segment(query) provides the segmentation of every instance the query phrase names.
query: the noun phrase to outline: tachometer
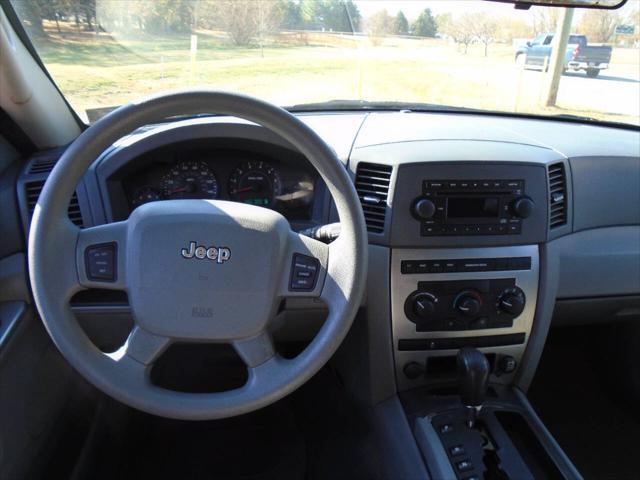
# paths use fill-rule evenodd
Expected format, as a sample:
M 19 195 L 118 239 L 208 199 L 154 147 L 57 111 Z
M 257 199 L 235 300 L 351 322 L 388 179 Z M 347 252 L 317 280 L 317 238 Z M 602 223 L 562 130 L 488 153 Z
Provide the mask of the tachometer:
M 171 168 L 162 178 L 162 188 L 165 198 L 170 199 L 193 198 L 208 198 L 213 199 L 218 197 L 218 183 L 215 175 L 205 162 L 195 161 L 183 161 Z
M 229 179 L 229 193 L 232 200 L 249 204 L 271 208 L 274 206 L 277 196 L 280 195 L 281 188 L 281 184 L 279 176 L 276 170 L 269 163 L 262 161 L 249 161 L 242 164 L 233 171 Z

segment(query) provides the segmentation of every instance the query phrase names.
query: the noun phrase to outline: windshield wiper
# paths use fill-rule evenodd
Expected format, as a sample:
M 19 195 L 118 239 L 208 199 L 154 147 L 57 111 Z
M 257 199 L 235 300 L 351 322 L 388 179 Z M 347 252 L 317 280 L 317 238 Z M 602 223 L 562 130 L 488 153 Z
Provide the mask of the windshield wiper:
M 351 111 L 355 110 L 376 111 L 397 111 L 438 112 L 483 112 L 480 110 L 469 108 L 445 105 L 424 103 L 381 101 L 382 102 L 359 100 L 346 100 L 337 99 L 324 102 L 298 104 L 284 108 L 290 111 L 296 112 L 331 111 Z

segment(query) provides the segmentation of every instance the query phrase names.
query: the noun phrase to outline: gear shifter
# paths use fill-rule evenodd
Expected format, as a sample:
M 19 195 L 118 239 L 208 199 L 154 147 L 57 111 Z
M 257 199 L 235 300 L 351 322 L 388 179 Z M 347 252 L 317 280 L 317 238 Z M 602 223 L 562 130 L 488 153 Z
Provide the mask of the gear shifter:
M 481 408 L 484 400 L 490 369 L 489 363 L 485 355 L 479 351 L 473 348 L 461 348 L 458 353 L 457 357 L 458 379 L 462 402 L 467 411 L 468 417 L 467 423 L 470 429 L 474 426 L 477 415 Z

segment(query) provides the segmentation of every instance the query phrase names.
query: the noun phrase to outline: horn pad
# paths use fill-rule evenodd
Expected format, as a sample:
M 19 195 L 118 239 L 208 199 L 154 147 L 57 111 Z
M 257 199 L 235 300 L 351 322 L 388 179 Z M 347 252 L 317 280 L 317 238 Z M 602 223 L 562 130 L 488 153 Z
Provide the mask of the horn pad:
M 129 299 L 136 319 L 142 327 L 152 333 L 181 339 L 229 340 L 248 337 L 261 331 L 276 307 L 277 291 L 282 272 L 290 227 L 286 219 L 278 213 L 267 209 L 239 203 L 210 200 L 173 200 L 146 204 L 134 210 L 128 222 L 126 270 Z

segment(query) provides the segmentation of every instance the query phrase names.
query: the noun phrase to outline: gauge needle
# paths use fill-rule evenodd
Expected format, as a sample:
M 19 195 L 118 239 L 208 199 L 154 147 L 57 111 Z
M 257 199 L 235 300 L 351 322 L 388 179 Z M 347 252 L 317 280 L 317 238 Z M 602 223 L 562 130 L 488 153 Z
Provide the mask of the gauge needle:
M 249 192 L 254 190 L 254 187 L 250 186 L 246 187 L 245 187 L 237 189 L 234 190 L 234 194 L 240 193 Z
M 174 189 L 169 192 L 171 194 L 185 192 L 189 191 L 187 187 L 180 187 L 175 189 Z

